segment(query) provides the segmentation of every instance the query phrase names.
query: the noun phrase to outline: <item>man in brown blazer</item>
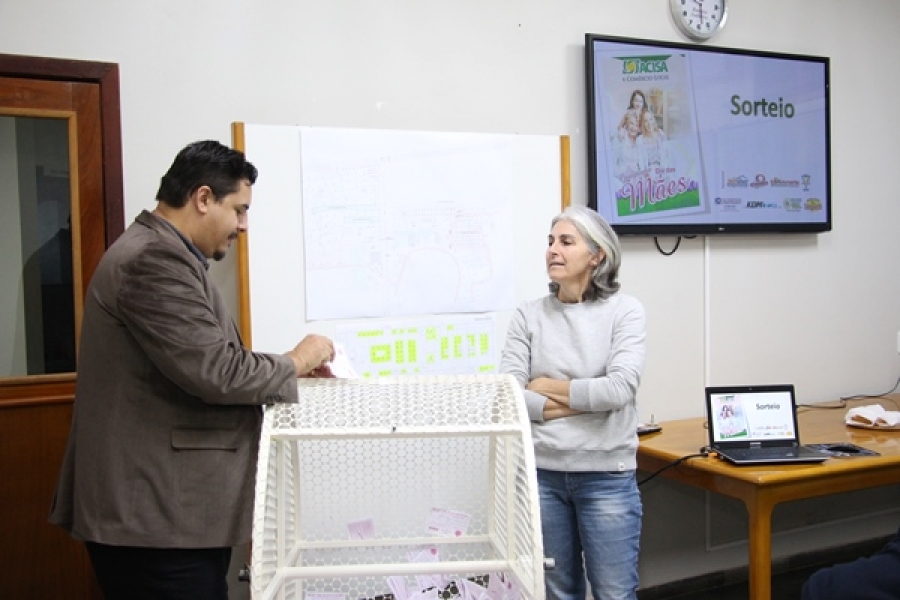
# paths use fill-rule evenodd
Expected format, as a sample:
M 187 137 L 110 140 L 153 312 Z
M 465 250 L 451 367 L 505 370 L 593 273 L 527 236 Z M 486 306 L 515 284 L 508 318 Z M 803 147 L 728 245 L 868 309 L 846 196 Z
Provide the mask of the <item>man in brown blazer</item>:
M 226 576 L 233 547 L 250 541 L 256 463 L 264 404 L 298 401 L 297 377 L 329 376 L 334 349 L 330 339 L 310 334 L 286 354 L 268 354 L 246 350 L 222 298 L 208 277 L 208 259 L 221 260 L 238 234 L 245 231 L 257 169 L 240 153 L 211 140 L 189 145 L 180 152 L 161 181 L 155 211 L 144 211 L 107 251 L 89 284 L 83 312 L 72 426 L 49 520 L 85 542 L 106 600 L 139 599 L 228 600 Z

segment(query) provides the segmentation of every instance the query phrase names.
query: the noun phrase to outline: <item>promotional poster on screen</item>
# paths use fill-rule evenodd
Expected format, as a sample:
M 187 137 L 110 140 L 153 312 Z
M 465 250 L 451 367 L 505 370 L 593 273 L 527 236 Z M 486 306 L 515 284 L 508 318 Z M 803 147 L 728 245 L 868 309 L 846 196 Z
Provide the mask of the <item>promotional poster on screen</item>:
M 594 137 L 597 210 L 615 226 L 775 224 L 828 224 L 829 160 L 827 90 L 827 62 L 815 57 L 774 56 L 763 53 L 724 52 L 595 39 L 592 46 Z
M 609 190 L 617 220 L 623 222 L 665 214 L 674 215 L 707 211 L 700 191 L 706 187 L 701 181 L 700 150 L 690 76 L 690 63 L 688 55 L 668 53 L 607 52 L 597 56 L 601 71 L 600 86 L 603 96 L 603 122 L 610 152 L 606 156 Z

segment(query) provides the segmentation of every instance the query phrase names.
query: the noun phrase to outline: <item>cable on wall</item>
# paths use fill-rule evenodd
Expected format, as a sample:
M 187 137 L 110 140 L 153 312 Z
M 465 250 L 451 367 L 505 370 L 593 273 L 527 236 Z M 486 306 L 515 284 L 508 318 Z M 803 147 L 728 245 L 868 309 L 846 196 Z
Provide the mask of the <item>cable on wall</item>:
M 671 250 L 667 252 L 661 248 L 658 237 L 654 236 L 654 243 L 658 251 L 665 256 L 671 256 L 676 252 L 680 245 L 682 238 L 687 239 L 692 239 L 696 238 L 696 235 L 686 235 L 684 236 L 678 236 L 674 246 Z

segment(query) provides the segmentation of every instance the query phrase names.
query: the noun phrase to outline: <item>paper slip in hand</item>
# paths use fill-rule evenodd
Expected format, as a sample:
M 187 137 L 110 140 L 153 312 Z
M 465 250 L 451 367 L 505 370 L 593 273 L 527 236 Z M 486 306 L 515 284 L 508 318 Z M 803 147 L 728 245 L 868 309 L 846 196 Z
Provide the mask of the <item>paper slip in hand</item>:
M 334 343 L 335 353 L 334 359 L 331 361 L 330 366 L 332 372 L 336 378 L 359 378 L 350 361 L 345 348 L 340 344 Z

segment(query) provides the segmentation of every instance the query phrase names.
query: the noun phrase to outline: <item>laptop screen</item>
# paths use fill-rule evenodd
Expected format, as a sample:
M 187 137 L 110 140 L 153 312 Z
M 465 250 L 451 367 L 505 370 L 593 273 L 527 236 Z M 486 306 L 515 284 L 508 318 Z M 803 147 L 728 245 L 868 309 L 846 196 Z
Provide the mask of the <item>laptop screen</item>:
M 730 442 L 764 442 L 791 441 L 797 438 L 793 392 L 793 385 L 782 385 L 778 386 L 752 386 L 733 388 L 707 388 L 708 423 L 711 443 Z

